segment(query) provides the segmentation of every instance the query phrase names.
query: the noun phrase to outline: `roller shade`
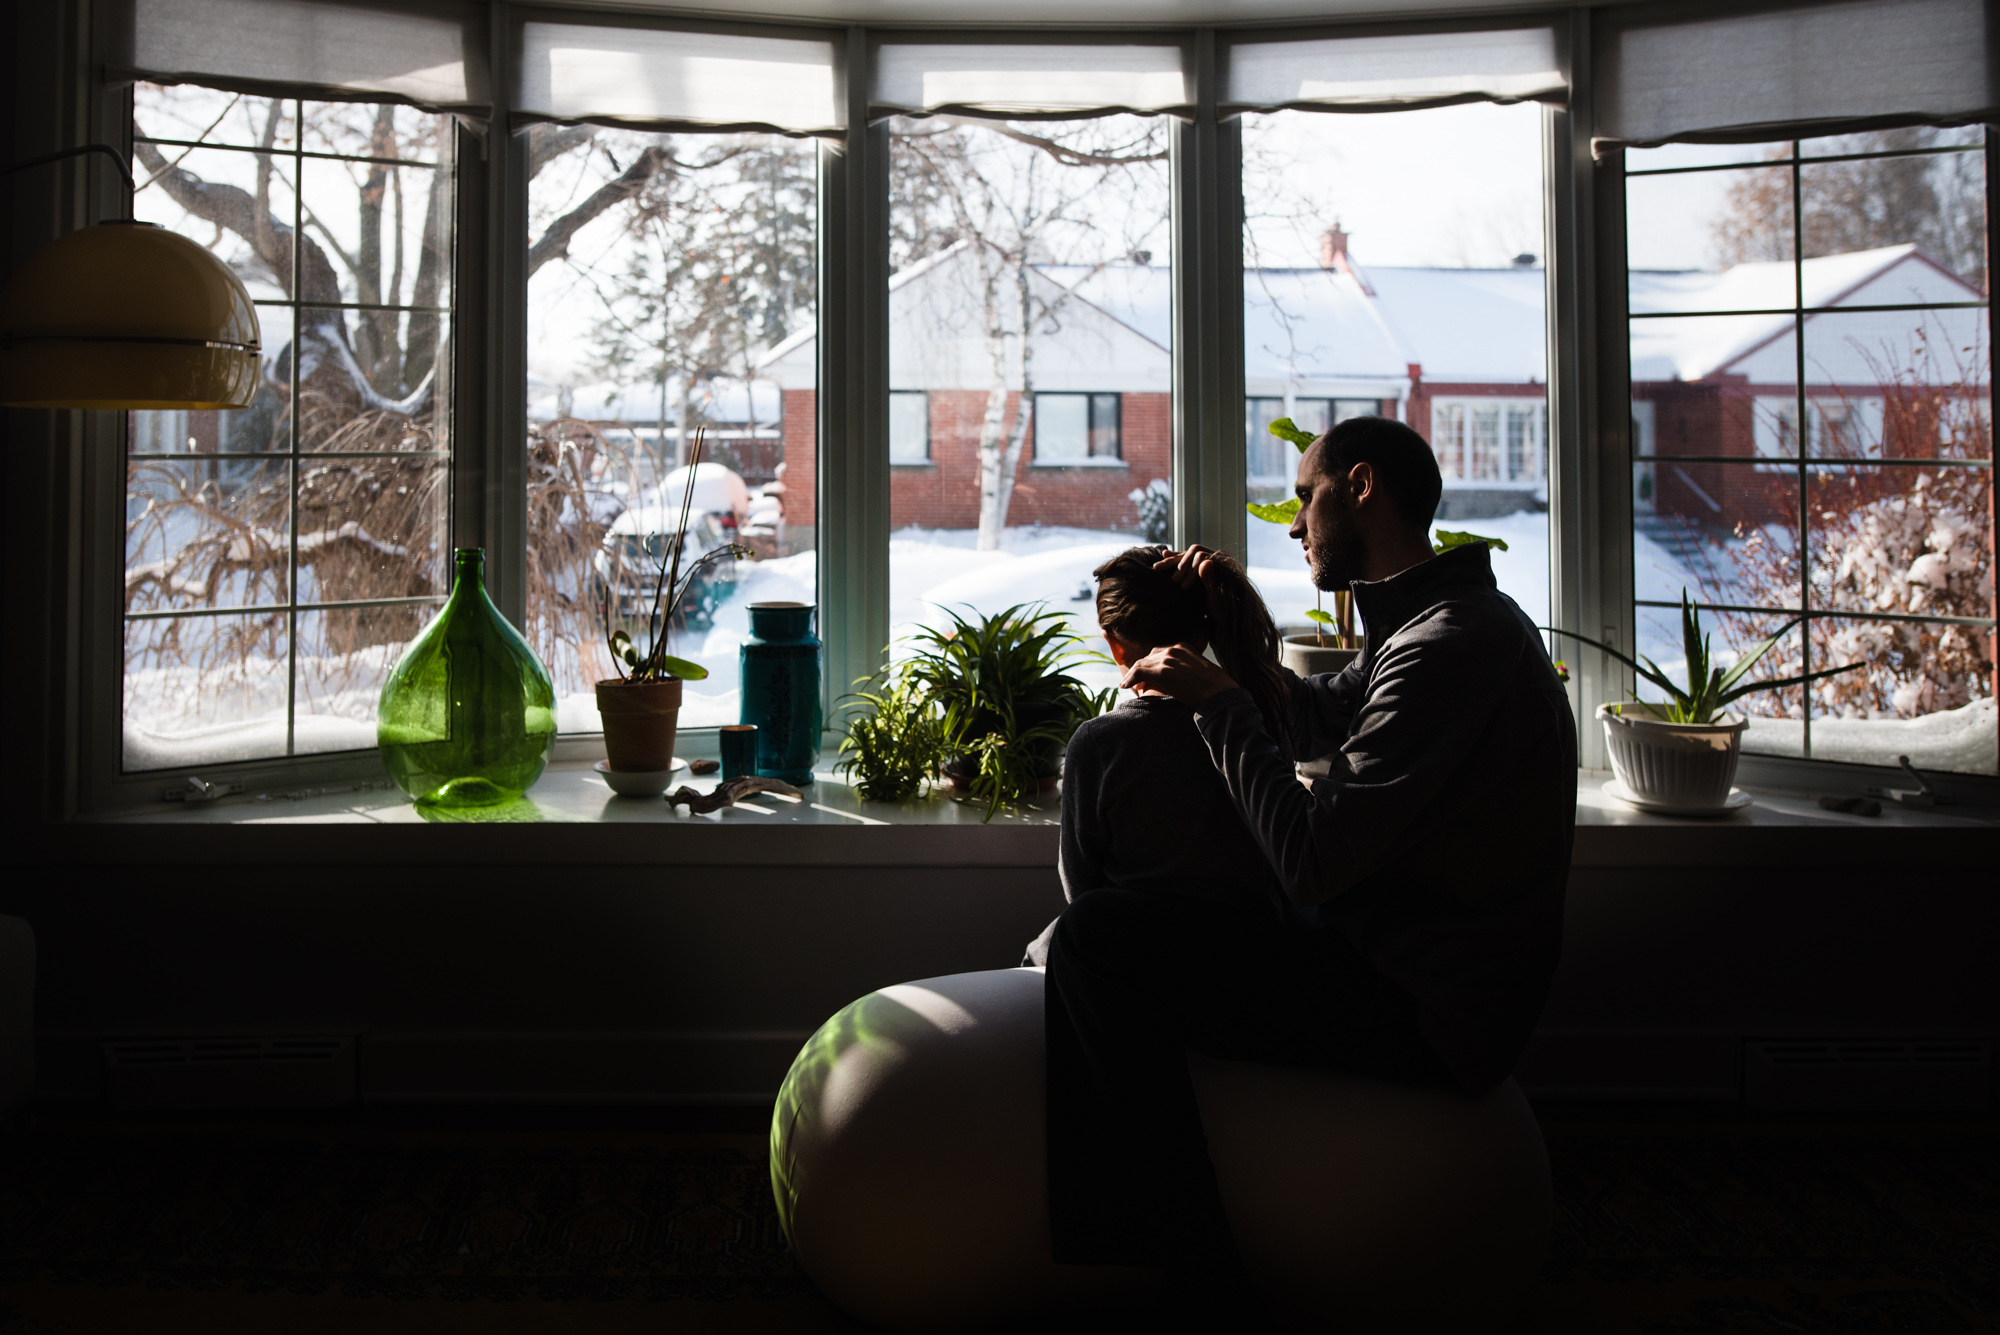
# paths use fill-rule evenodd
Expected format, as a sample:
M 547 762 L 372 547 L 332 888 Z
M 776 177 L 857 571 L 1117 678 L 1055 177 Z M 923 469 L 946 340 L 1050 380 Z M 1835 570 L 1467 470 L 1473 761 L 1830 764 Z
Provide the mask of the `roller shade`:
M 1993 119 L 1996 108 L 1986 6 L 1981 0 L 1857 0 L 1742 14 L 1740 5 L 1689 20 L 1686 9 L 1601 10 L 1596 45 L 1596 131 L 1600 145 L 1648 147 L 1671 142 L 1745 142 L 1920 124 L 1964 124 Z
M 531 20 L 520 26 L 518 80 L 511 108 L 521 120 L 616 125 L 660 130 L 763 131 L 799 136 L 836 136 L 846 122 L 836 74 L 837 40 L 809 32 L 782 35 L 737 31 Z
M 1415 109 L 1471 102 L 1564 101 L 1567 85 L 1558 62 L 1554 29 L 1545 26 L 1509 29 L 1224 42 L 1219 107 L 1224 115 L 1292 109 L 1359 112 Z
M 875 50 L 870 93 L 871 116 L 948 114 L 1011 119 L 1068 119 L 1120 113 L 1192 115 L 1195 99 L 1188 46 L 1174 40 L 1062 41 L 1039 44 L 998 41 L 904 43 L 884 40 Z
M 107 64 L 110 74 L 168 84 L 187 82 L 267 96 L 298 96 L 328 100 L 392 101 L 474 117 L 492 114 L 486 5 L 448 0 L 417 0 L 399 4 L 336 3 L 331 0 L 116 0 L 105 10 L 110 30 Z

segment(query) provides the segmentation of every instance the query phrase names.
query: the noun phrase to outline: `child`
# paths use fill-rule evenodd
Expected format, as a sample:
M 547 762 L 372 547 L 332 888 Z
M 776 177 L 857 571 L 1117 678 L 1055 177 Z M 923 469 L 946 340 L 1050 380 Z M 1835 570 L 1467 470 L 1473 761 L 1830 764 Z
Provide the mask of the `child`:
M 1063 767 L 1060 875 L 1068 899 L 1102 886 L 1235 901 L 1282 917 L 1286 900 L 1264 852 L 1245 826 L 1188 708 L 1167 696 L 1142 690 L 1115 710 L 1081 725 L 1069 743 Z M 1168 573 L 1153 568 L 1166 549 L 1139 546 L 1094 570 L 1098 619 L 1116 662 L 1125 667 L 1156 647 L 1178 644 L 1200 651 L 1211 646 L 1224 669 L 1251 692 L 1273 736 L 1286 746 L 1291 732 L 1282 722 L 1290 688 L 1277 661 L 1278 632 L 1262 600 L 1232 558 L 1219 554 L 1209 590 L 1180 587 Z M 1046 963 L 1047 930 L 1028 949 L 1027 963 Z M 1216 601 L 1217 619 L 1209 615 L 1210 590 Z

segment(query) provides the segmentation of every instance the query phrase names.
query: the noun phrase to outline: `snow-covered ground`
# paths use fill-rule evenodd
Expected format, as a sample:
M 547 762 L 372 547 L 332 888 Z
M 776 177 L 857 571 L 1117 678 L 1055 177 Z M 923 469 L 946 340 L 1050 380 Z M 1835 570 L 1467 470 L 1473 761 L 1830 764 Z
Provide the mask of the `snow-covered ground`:
M 978 552 L 972 530 L 899 529 L 890 540 L 892 646 L 919 625 L 946 625 L 946 607 L 968 616 L 992 614 L 1015 604 L 1040 602 L 1065 615 L 1093 651 L 1106 648 L 1095 626 L 1091 569 L 1140 540 L 1132 534 L 1071 528 L 1026 527 L 1007 530 L 1000 551 Z M 190 667 L 134 670 L 126 678 L 125 764 L 132 770 L 284 754 L 285 664 L 260 659 L 202 673 Z M 709 667 L 709 679 L 686 686 L 682 726 L 709 727 L 738 720 L 738 652 L 749 631 L 748 606 L 755 601 L 815 601 L 816 555 L 804 554 L 740 566 L 735 594 L 717 610 L 713 630 L 677 639 L 673 651 Z M 1961 772 L 1996 772 L 1995 704 L 1991 699 L 1917 720 L 1814 720 L 1815 757 L 1891 765 L 1907 753 L 1921 766 Z M 380 645 L 349 660 L 301 657 L 295 747 L 301 753 L 372 747 L 376 695 L 398 652 Z M 1510 550 L 1492 553 L 1498 583 L 1538 625 L 1549 618 L 1547 516 L 1522 513 L 1463 525 L 1474 532 L 1507 540 Z M 1248 548 L 1250 575 L 1282 626 L 1302 626 L 1315 599 L 1301 551 L 1280 526 L 1251 521 Z M 1639 596 L 1673 602 L 1694 575 L 1678 556 L 1641 534 L 1634 537 Z M 1664 611 L 1640 620 L 1640 649 L 1670 668 L 1680 660 L 1677 613 Z M 1756 718 L 1745 749 L 1799 755 L 1803 728 L 1797 721 Z M 595 732 L 600 725 L 592 696 L 572 693 L 558 700 L 559 725 L 564 732 Z M 1076 674 L 1094 687 L 1116 683 L 1116 671 L 1108 663 L 1082 664 Z

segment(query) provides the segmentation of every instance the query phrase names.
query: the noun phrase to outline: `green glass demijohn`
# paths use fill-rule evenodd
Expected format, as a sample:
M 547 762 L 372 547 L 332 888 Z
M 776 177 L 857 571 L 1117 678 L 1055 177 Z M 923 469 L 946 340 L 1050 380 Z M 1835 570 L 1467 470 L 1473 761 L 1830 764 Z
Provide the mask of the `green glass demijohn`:
M 378 747 L 395 782 L 418 804 L 452 807 L 486 806 L 519 798 L 541 776 L 552 751 L 556 733 L 553 686 L 549 673 L 523 638 L 494 607 L 483 586 L 483 549 L 457 549 L 453 590 L 441 612 L 407 649 L 382 688 L 378 718 Z

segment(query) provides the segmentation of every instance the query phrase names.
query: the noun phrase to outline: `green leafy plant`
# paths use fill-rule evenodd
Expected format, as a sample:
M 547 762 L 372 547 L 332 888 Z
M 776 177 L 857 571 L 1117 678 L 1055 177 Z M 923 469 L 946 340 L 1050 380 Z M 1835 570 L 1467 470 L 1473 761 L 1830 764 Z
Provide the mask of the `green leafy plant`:
M 1805 618 L 1796 617 L 1747 649 L 1727 671 L 1714 664 L 1709 636 L 1702 631 L 1698 612 L 1682 589 L 1682 630 L 1688 690 L 1681 689 L 1652 659 L 1640 654 L 1636 660 L 1601 642 L 1576 633 L 1545 626 L 1539 629 L 1590 645 L 1632 668 L 1640 677 L 1665 691 L 1670 698 L 1664 705 L 1646 701 L 1629 692 L 1633 701 L 1663 722 L 1698 725 L 1711 724 L 1726 705 L 1749 694 L 1803 684 L 1865 666 L 1858 662 L 1810 673 L 1743 683 L 1750 670 Z
M 693 438 L 678 527 L 669 541 L 659 534 L 648 535 L 643 546 L 650 557 L 658 544 L 655 591 L 648 619 L 648 650 L 642 654 L 626 630 L 613 627 L 608 591 L 600 608 L 607 635 L 607 644 L 617 670 L 627 681 L 701 680 L 710 675 L 704 666 L 666 654 L 673 617 L 700 570 L 723 559 L 740 559 L 753 553 L 747 545 L 730 543 L 709 550 L 682 570 L 682 559 L 706 432 L 698 428 Z
M 987 820 L 1000 809 L 1014 810 L 1056 772 L 1057 757 L 1079 724 L 1115 706 L 1116 688 L 1093 692 L 1068 671 L 1081 663 L 1106 661 L 1071 630 L 1064 615 L 1037 604 L 1021 604 L 973 621 L 949 610 L 950 628 L 924 628 L 907 641 L 913 651 L 906 664 L 909 683 L 941 711 L 947 751 L 946 771 L 965 785 L 969 799 L 985 803 Z
M 1345 593 L 1336 593 L 1336 613 L 1328 613 L 1317 605 L 1304 614 L 1319 627 L 1320 642 L 1324 645 L 1325 627 L 1334 627 L 1339 647 L 1354 647 L 1348 642 L 1353 639 L 1351 613 Z M 1295 521 L 1302 504 L 1296 495 L 1281 503 L 1273 504 L 1252 502 L 1245 505 L 1249 514 L 1263 521 L 1289 526 Z M 1505 552 L 1509 546 L 1504 540 L 1461 531 L 1451 531 L 1438 529 L 1433 547 L 1434 554 L 1439 554 L 1476 541 Z M 1288 417 L 1281 417 L 1270 423 L 1267 429 L 1271 434 L 1292 444 L 1302 454 L 1318 437 L 1300 428 Z
M 943 709 L 923 690 L 906 663 L 855 681 L 857 691 L 845 698 L 856 702 L 841 737 L 836 771 L 849 776 L 860 795 L 867 800 L 904 801 L 922 794 L 950 753 L 950 740 Z

